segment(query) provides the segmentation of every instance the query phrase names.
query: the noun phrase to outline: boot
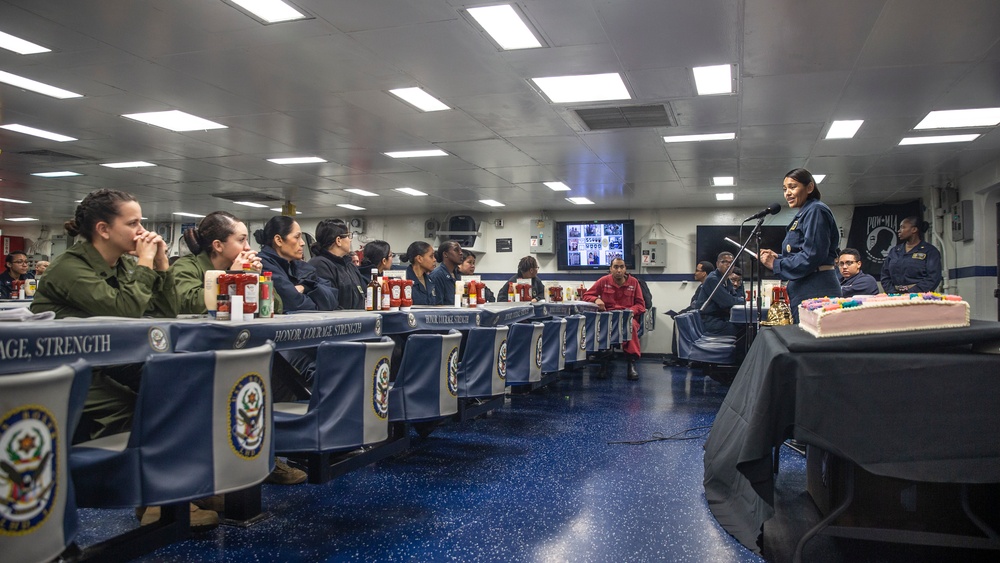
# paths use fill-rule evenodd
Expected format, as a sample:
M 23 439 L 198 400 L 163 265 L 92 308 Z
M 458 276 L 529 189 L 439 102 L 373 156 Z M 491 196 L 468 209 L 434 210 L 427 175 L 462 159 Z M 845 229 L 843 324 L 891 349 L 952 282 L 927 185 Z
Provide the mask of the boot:
M 205 510 L 198 507 L 193 503 L 189 505 L 190 513 L 190 530 L 195 533 L 208 531 L 218 527 L 220 519 L 217 512 L 210 510 Z M 136 516 L 140 521 L 140 526 L 145 526 L 159 521 L 161 514 L 161 508 L 157 506 L 151 506 L 149 507 L 140 507 L 135 510 Z
M 608 367 L 609 361 L 606 357 L 600 360 L 600 366 L 595 376 L 596 379 L 608 379 L 609 377 Z
M 639 375 L 636 369 L 635 364 L 635 358 L 628 358 L 627 363 L 628 367 L 627 374 L 627 379 L 631 381 L 636 381 L 639 379 Z

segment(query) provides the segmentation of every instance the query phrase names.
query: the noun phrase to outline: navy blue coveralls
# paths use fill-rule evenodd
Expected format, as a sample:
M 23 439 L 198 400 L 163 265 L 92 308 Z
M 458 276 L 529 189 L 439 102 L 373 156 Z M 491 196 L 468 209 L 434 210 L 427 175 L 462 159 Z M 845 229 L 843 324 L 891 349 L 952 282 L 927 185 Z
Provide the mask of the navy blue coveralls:
M 781 250 L 781 255 L 774 260 L 773 271 L 781 279 L 787 281 L 787 291 L 794 320 L 798 324 L 798 306 L 803 300 L 818 297 L 841 297 L 841 288 L 838 276 L 833 266 L 838 256 L 839 234 L 833 214 L 829 207 L 817 199 L 808 199 L 788 226 Z
M 922 241 L 908 253 L 905 249 L 905 242 L 893 247 L 889 252 L 883 265 L 881 273 L 881 285 L 886 293 L 926 292 L 935 290 L 942 281 L 942 266 L 940 253 L 938 249 L 929 243 Z

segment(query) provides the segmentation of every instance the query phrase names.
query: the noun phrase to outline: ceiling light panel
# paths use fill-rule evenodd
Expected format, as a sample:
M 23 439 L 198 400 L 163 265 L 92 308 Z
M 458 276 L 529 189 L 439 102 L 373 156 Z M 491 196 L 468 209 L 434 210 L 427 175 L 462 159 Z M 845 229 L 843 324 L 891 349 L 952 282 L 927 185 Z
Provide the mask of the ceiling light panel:
M 543 183 L 553 191 L 569 191 L 572 189 L 562 182 L 545 182 Z
M 335 204 L 339 207 L 346 208 L 346 209 L 358 211 L 365 210 L 366 208 L 359 206 L 351 204 Z
M 31 202 L 29 201 L 20 200 L 0 197 L 0 202 L 3 202 L 19 204 L 31 204 Z
M 287 158 L 282 158 L 266 159 L 270 162 L 283 165 L 296 164 L 319 163 L 323 163 L 327 162 L 326 160 L 318 157 L 289 157 Z
M 531 79 L 552 103 L 568 103 L 632 99 L 621 77 L 618 73 L 566 76 L 533 78 Z
M 66 90 L 20 76 L 3 71 L 0 71 L 0 82 L 59 99 L 66 99 L 82 97 L 82 95 L 77 93 Z
M 102 166 L 117 169 L 127 168 L 150 167 L 155 167 L 155 164 L 143 161 L 132 161 L 128 162 L 106 163 L 100 165 Z
M 500 47 L 505 50 L 536 48 L 542 47 L 541 43 L 521 16 L 510 4 L 470 8 L 466 11 Z
M 0 31 L 0 48 L 6 49 L 22 55 L 37 54 L 39 53 L 50 52 L 50 49 L 12 35 Z
M 275 212 L 280 213 L 283 211 L 282 208 L 278 207 L 280 208 L 269 208 L 270 210 Z M 301 212 L 296 211 L 295 214 L 297 215 L 301 215 Z
M 596 203 L 585 197 L 571 197 L 565 199 L 568 201 L 576 205 L 592 205 Z
M 121 115 L 123 117 L 178 132 L 219 129 L 229 128 L 224 125 L 177 110 L 169 111 L 151 112 L 128 114 Z
M 813 174 L 814 183 L 819 184 L 825 179 L 826 175 L 824 174 Z
M 262 21 L 266 23 L 277 23 L 305 19 L 309 17 L 287 3 L 280 0 L 228 0 L 231 2 Z
M 37 218 L 27 217 L 9 217 L 5 218 L 6 221 L 17 222 L 24 222 L 37 221 L 38 219 Z
M 730 201 L 734 200 L 734 194 L 732 193 L 716 193 L 715 195 L 717 200 L 720 201 Z
M 0 128 L 9 130 L 60 142 L 76 141 L 76 138 L 71 137 L 44 130 L 19 124 L 10 124 L 6 125 L 0 125 Z
M 366 190 L 355 188 L 349 188 L 344 190 L 344 191 L 355 194 L 360 196 L 369 197 L 378 197 L 379 194 L 371 192 Z
M 712 186 L 731 186 L 735 185 L 735 181 L 734 177 L 729 176 L 725 177 L 713 177 L 712 182 Z
M 898 145 L 913 145 L 932 144 L 945 143 L 968 142 L 975 140 L 981 134 L 966 134 L 964 135 L 951 135 L 937 136 L 913 137 L 903 138 Z
M 977 109 L 931 111 L 914 129 L 916 130 L 929 129 L 974 127 L 997 126 L 1000 122 L 1000 108 L 981 108 Z
M 249 201 L 234 201 L 235 204 L 255 208 L 267 208 L 267 205 Z
M 865 120 L 836 120 L 838 121 L 833 121 L 824 139 L 848 139 L 853 138 L 864 121 Z
M 736 138 L 736 133 L 717 133 L 715 134 L 702 134 L 688 135 L 666 136 L 662 137 L 665 143 L 694 142 L 722 140 L 732 140 Z
M 175 215 L 183 217 L 200 218 L 204 218 L 206 216 L 204 215 L 197 214 L 186 212 L 174 212 L 173 215 Z
M 418 197 L 427 195 L 426 193 L 409 187 L 404 187 L 400 188 L 396 188 L 393 190 L 408 195 Z
M 478 201 L 485 205 L 492 207 L 504 207 L 504 204 L 495 200 L 489 199 L 483 199 Z
M 414 151 L 404 151 L 386 152 L 385 155 L 394 158 L 413 158 L 437 156 L 445 156 L 449 153 L 441 150 L 418 150 Z
M 69 171 L 53 171 L 49 172 L 34 173 L 30 174 L 33 176 L 49 178 L 70 177 L 83 175 L 77 172 Z
M 448 110 L 451 108 L 429 94 L 419 87 L 412 87 L 408 88 L 402 88 L 389 90 L 389 92 L 422 111 L 429 112 Z
M 698 95 L 728 94 L 733 92 L 732 65 L 726 64 L 724 65 L 719 65 L 700 67 L 694 67 L 693 72 Z

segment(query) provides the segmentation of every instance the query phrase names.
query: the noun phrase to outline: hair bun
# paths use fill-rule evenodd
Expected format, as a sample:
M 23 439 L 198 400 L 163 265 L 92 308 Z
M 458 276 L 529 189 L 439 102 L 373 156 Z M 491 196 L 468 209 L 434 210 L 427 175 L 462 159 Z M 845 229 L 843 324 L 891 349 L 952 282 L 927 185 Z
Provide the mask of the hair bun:
M 264 231 L 263 229 L 256 229 L 253 234 L 254 240 L 260 245 L 264 245 L 265 240 Z

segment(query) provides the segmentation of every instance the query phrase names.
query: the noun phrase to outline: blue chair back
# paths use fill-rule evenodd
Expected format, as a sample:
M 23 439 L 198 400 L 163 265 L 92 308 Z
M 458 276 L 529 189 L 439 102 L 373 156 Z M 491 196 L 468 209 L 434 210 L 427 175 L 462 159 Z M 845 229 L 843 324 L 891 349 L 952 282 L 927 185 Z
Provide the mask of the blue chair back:
M 7 563 L 48 561 L 54 559 L 75 539 L 78 524 L 74 488 L 68 465 L 68 442 L 72 437 L 81 413 L 91 377 L 90 367 L 82 360 L 45 371 L 0 376 L 0 500 L 0 559 Z
M 586 323 L 584 315 L 571 315 L 564 318 L 566 322 L 566 331 L 565 363 L 571 363 L 585 361 L 587 357 Z
M 251 349 L 156 355 L 150 356 L 144 366 L 131 432 L 106 437 L 75 445 L 71 453 L 71 464 L 78 488 L 77 499 L 82 506 L 111 508 L 171 504 L 239 490 L 261 483 L 271 471 L 274 459 L 271 384 L 271 369 L 274 345 L 270 343 Z
M 543 329 L 543 324 L 539 322 L 530 322 L 526 323 L 517 323 L 510 326 L 509 337 L 508 356 L 507 385 L 521 385 L 540 381 L 542 373 Z
M 507 372 L 508 326 L 490 327 L 474 328 L 469 331 L 458 373 L 459 386 L 458 391 L 458 398 L 480 398 L 501 395 L 505 392 Z
M 442 418 L 458 412 L 458 373 L 461 333 L 452 329 L 448 334 L 412 334 L 408 336 L 396 379 L 390 388 L 389 403 L 389 422 L 411 422 Z
M 275 450 L 282 453 L 307 452 L 320 453 L 351 449 L 388 439 L 389 392 L 391 361 L 394 344 L 390 338 L 384 337 L 374 342 L 324 342 L 317 349 L 311 396 L 307 403 L 275 403 L 274 408 L 275 432 Z
M 567 334 L 566 330 L 568 322 L 563 318 L 554 318 L 554 319 L 543 322 L 542 357 L 542 362 L 541 371 L 544 373 L 554 373 L 563 370 L 565 366 L 565 352 L 567 345 Z

